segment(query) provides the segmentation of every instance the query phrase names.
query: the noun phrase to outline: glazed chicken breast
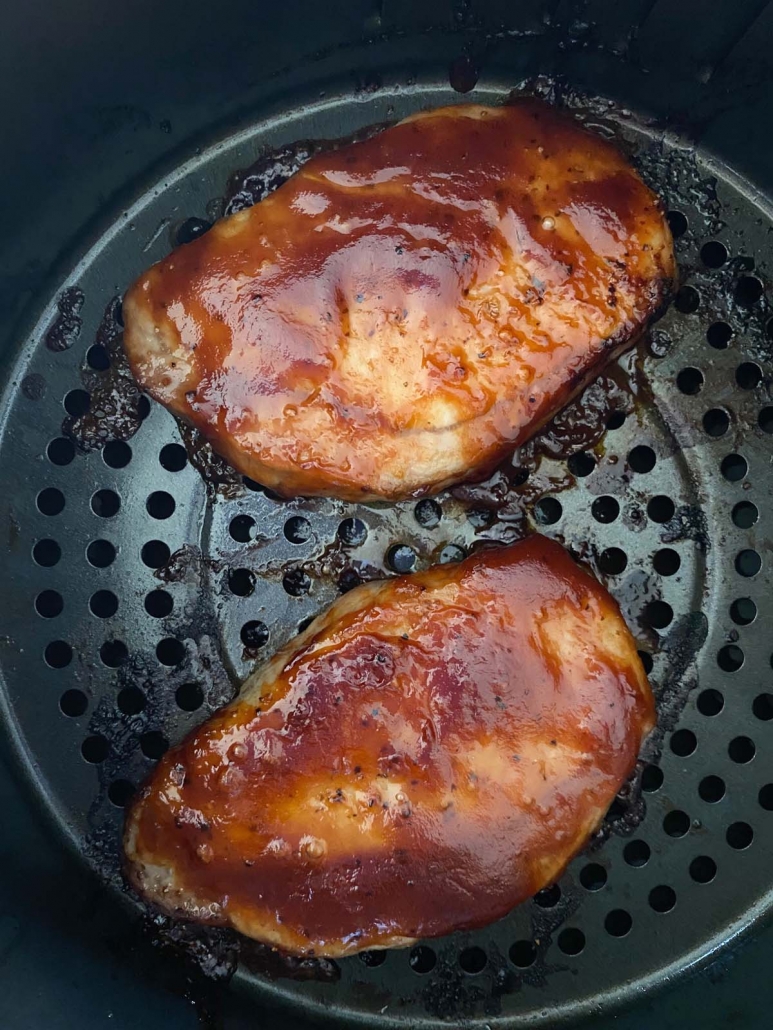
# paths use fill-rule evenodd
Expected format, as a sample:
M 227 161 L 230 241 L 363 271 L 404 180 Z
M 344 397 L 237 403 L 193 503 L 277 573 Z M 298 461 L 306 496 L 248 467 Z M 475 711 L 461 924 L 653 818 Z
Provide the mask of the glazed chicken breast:
M 603 587 L 554 542 L 534 536 L 507 549 L 494 549 L 420 574 L 359 586 L 344 596 L 245 682 L 239 697 L 163 757 L 126 816 L 125 849 L 129 879 L 145 898 L 170 914 L 230 926 L 252 938 L 296 955 L 343 956 L 362 949 L 395 947 L 491 922 L 555 879 L 598 826 L 616 793 L 634 767 L 642 738 L 654 727 L 654 702 L 633 640 L 615 603 Z
M 283 495 L 331 495 L 350 500 L 402 499 L 440 490 L 465 478 L 481 478 L 571 399 L 603 366 L 636 339 L 669 299 L 675 272 L 672 240 L 660 203 L 615 146 L 581 127 L 572 117 L 534 99 L 499 107 L 463 105 L 422 112 L 368 139 L 313 158 L 264 201 L 218 222 L 208 233 L 150 268 L 128 291 L 124 304 L 126 354 L 140 387 L 197 428 L 237 470 Z

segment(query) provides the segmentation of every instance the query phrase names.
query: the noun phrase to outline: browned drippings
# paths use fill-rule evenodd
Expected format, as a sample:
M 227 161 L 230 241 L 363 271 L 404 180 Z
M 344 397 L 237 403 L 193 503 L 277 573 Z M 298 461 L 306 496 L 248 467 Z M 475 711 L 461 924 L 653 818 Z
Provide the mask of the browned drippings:
M 61 352 L 70 348 L 80 336 L 82 321 L 80 315 L 84 302 L 84 293 L 77 287 L 73 286 L 64 290 L 57 300 L 57 315 L 52 325 L 45 336 L 45 342 L 48 349 L 54 352 Z
M 81 374 L 83 383 L 90 395 L 90 405 L 85 413 L 76 417 L 69 416 L 63 420 L 62 432 L 73 440 L 82 451 L 97 450 L 110 440 L 128 440 L 136 434 L 147 411 L 143 406 L 148 404 L 130 370 L 122 344 L 121 303 L 117 296 L 108 303 L 95 335 L 94 346 L 103 349 L 105 358 L 109 365 L 107 369 L 98 371 L 85 364 Z

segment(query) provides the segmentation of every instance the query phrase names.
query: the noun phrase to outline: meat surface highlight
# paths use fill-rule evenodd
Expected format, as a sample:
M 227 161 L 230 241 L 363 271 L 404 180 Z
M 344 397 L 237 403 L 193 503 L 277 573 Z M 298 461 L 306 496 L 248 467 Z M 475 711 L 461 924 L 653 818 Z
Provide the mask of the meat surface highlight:
M 363 949 L 405 946 L 414 940 L 487 924 L 556 879 L 600 823 L 611 801 L 634 767 L 642 739 L 655 725 L 654 702 L 633 639 L 609 593 L 555 542 L 535 536 L 507 548 L 483 551 L 457 565 L 354 588 L 247 680 L 238 698 L 165 755 L 127 813 L 125 846 L 128 877 L 142 896 L 171 914 L 234 927 L 243 934 L 296 955 L 343 956 Z
M 368 139 L 313 158 L 263 202 L 220 221 L 203 237 L 176 250 L 139 278 L 124 298 L 125 348 L 140 387 L 198 429 L 237 470 L 283 495 L 331 495 L 350 500 L 406 499 L 485 475 L 560 409 L 610 360 L 635 341 L 671 295 L 675 271 L 672 239 L 660 203 L 616 147 L 540 100 L 521 100 L 502 107 L 463 105 L 422 112 Z

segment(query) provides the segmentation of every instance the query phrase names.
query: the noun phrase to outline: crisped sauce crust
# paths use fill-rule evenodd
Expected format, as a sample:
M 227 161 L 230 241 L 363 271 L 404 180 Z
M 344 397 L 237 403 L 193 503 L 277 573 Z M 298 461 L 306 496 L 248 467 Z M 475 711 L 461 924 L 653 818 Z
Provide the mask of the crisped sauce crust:
M 235 927 L 243 933 L 294 953 L 339 956 L 365 948 L 395 946 L 494 920 L 556 878 L 596 828 L 635 763 L 641 740 L 654 724 L 654 702 L 632 639 L 611 596 L 555 542 L 535 536 L 510 548 L 485 551 L 456 565 L 354 589 L 245 683 L 241 696 L 164 757 L 127 816 L 126 847 L 128 875 L 142 894 L 168 911 Z
M 219 222 L 205 236 L 177 250 L 140 277 L 125 297 L 126 351 L 141 387 L 195 425 L 239 471 L 283 494 L 334 495 L 345 499 L 406 498 L 484 474 L 564 405 L 606 362 L 635 339 L 668 298 L 675 273 L 672 240 L 658 200 L 615 147 L 541 101 L 523 100 L 502 108 L 464 105 L 421 113 L 371 138 L 316 157 L 261 203 Z

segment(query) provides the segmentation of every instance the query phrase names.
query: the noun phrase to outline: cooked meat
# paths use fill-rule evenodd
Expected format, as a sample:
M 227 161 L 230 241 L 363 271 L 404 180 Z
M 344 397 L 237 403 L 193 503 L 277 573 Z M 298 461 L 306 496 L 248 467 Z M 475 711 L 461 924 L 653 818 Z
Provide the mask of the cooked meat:
M 151 395 L 196 426 L 237 470 L 284 495 L 332 495 L 348 500 L 411 498 L 487 472 L 561 408 L 602 366 L 635 340 L 669 297 L 675 271 L 672 241 L 660 204 L 616 148 L 542 102 L 528 100 L 501 107 L 462 105 L 417 114 L 369 139 L 314 158 L 264 201 L 217 223 L 209 233 L 150 268 L 125 296 L 125 346 L 137 380 Z
M 486 924 L 554 880 L 593 833 L 635 762 L 642 738 L 654 727 L 654 703 L 633 640 L 612 597 L 556 543 L 534 536 L 507 549 L 492 550 L 410 577 L 362 585 L 344 596 L 244 684 L 240 697 L 164 756 L 128 814 L 125 839 L 128 875 L 140 893 L 169 913 L 220 924 L 295 954 L 341 956 L 366 948 L 403 946 L 419 939 Z

